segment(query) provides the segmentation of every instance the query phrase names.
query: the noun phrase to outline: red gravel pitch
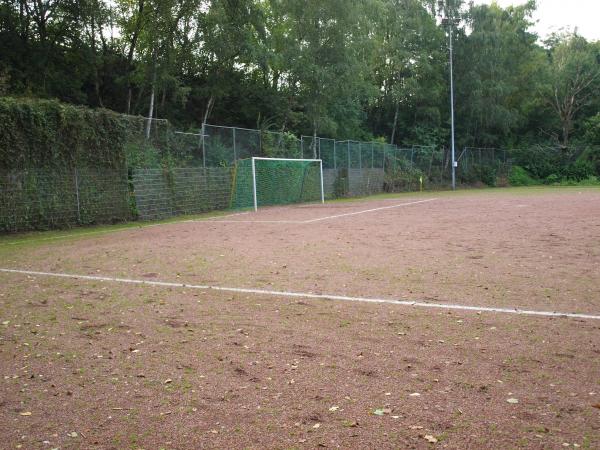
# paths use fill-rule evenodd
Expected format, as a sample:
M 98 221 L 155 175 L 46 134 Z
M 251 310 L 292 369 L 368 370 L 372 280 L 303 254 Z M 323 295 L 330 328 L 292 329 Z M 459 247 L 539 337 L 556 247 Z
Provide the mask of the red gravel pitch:
M 520 448 L 600 448 L 600 321 L 421 309 L 388 305 L 356 304 L 50 278 L 0 273 L 0 430 L 5 448 L 262 448 Z M 0 267 L 201 284 L 415 300 L 457 304 L 600 314 L 600 189 L 503 190 L 401 197 L 368 201 L 271 209 L 209 221 L 178 223 L 91 236 L 13 245 L 6 239 L 0 243 Z M 422 200 L 437 197 L 434 201 L 308 223 L 303 221 Z

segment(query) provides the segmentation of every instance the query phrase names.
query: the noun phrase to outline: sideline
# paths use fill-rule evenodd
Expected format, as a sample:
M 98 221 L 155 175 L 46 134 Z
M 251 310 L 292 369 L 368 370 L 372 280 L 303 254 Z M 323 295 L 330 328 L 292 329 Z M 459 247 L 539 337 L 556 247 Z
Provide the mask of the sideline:
M 415 301 L 407 301 L 379 298 L 354 297 L 328 294 L 319 294 L 283 291 L 276 291 L 246 288 L 224 287 L 144 280 L 129 279 L 104 276 L 95 276 L 13 269 L 0 268 L 0 272 L 33 276 L 38 276 L 96 281 L 177 288 L 220 291 L 271 296 L 353 302 L 388 304 L 403 306 L 452 310 L 458 310 L 482 312 L 548 317 L 557 317 L 596 320 L 600 320 L 600 315 L 530 310 L 515 308 L 485 307 L 451 304 L 444 304 Z

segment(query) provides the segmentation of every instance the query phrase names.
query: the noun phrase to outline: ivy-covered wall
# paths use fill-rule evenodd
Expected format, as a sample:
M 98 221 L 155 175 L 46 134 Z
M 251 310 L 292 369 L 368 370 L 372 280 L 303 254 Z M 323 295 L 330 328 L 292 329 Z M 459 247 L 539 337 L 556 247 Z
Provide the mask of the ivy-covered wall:
M 128 136 L 129 122 L 122 115 L 106 110 L 93 110 L 88 108 L 72 106 L 51 100 L 38 100 L 7 98 L 0 98 L 0 171 L 21 170 L 31 168 L 71 168 L 77 166 L 103 167 L 116 169 L 125 167 L 124 145 Z
M 56 101 L 7 98 L 0 98 L 0 231 L 19 231 L 33 229 L 65 228 L 78 225 L 122 221 L 131 218 L 127 177 L 127 167 L 124 148 L 130 131 L 130 121 L 118 114 L 104 110 L 95 110 L 63 104 Z

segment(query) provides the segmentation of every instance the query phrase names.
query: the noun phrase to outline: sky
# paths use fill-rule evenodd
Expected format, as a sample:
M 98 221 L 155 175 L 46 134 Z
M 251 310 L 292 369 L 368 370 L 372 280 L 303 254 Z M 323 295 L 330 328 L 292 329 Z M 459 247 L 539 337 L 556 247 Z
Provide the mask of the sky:
M 558 31 L 562 27 L 569 28 L 573 31 L 576 27 L 579 34 L 590 40 L 600 40 L 600 0 L 537 0 L 537 11 L 534 15 L 533 19 L 537 22 L 533 29 L 543 39 L 554 31 Z M 501 7 L 524 4 L 527 0 L 495 0 Z M 473 0 L 477 4 L 490 4 L 493 0 Z

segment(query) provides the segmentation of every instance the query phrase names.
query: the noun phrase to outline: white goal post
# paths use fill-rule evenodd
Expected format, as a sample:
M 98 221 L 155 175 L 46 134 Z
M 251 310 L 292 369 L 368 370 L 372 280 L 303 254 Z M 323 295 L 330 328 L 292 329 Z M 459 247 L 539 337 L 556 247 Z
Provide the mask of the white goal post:
M 257 162 L 264 161 L 282 162 L 299 163 L 318 163 L 319 167 L 320 187 L 320 197 L 321 203 L 325 203 L 323 172 L 323 164 L 321 159 L 305 159 L 283 158 L 254 157 L 253 157 L 252 158 L 252 178 L 253 194 L 254 210 L 258 211 L 258 202 L 257 179 Z

